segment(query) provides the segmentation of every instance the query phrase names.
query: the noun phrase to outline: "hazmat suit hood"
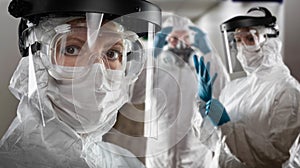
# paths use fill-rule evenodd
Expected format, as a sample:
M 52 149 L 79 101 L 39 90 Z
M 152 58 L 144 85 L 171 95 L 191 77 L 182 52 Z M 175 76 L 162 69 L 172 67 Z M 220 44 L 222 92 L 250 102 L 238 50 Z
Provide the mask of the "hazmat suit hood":
M 128 151 L 110 143 L 106 143 L 102 141 L 102 135 L 106 132 L 97 132 L 84 135 L 79 134 L 63 122 L 59 120 L 47 96 L 48 72 L 41 62 L 40 57 L 25 57 L 20 60 L 19 64 L 10 81 L 9 89 L 20 102 L 17 111 L 17 116 L 3 137 L 0 142 L 0 165 L 6 167 L 20 167 L 17 165 L 28 167 L 39 167 L 47 165 L 50 167 L 95 167 L 127 164 L 130 167 L 143 167 L 142 163 L 136 160 L 134 156 Z M 29 90 L 35 85 L 29 86 L 30 82 L 35 76 L 39 81 L 36 85 L 35 91 L 30 94 Z M 33 64 L 35 71 L 34 76 L 29 74 L 30 69 Z M 113 126 L 115 119 L 106 122 L 109 127 Z M 32 63 L 29 59 L 35 59 Z M 104 159 L 99 160 L 99 156 Z M 45 123 L 44 127 L 42 119 Z
M 265 42 L 260 50 L 252 55 L 250 59 L 255 60 L 253 64 L 250 65 L 246 63 L 247 56 L 238 55 L 238 59 L 239 59 L 243 68 L 246 72 L 248 74 L 250 74 L 254 72 L 260 72 L 271 68 L 278 67 L 285 67 L 281 53 L 282 42 L 279 39 L 275 38 L 270 38 Z

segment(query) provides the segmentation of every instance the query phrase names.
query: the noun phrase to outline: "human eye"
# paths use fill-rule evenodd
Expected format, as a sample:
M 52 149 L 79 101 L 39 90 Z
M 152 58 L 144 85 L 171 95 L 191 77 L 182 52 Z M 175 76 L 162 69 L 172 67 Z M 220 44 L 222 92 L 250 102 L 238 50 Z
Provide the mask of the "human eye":
M 63 54 L 67 56 L 78 56 L 80 51 L 81 47 L 74 45 L 68 45 L 70 46 L 66 46 L 62 51 Z
M 111 49 L 107 50 L 104 54 L 105 58 L 106 58 L 111 61 L 114 61 L 119 59 L 122 55 L 121 51 L 114 49 Z

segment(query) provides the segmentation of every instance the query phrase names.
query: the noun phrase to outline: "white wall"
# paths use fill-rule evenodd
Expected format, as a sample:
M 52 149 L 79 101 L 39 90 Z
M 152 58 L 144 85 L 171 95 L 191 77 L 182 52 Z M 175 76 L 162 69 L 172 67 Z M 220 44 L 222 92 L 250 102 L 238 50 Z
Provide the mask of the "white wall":
M 16 114 L 16 110 L 18 101 L 14 97 L 9 91 L 8 87 L 10 79 L 17 65 L 20 58 L 17 43 L 17 26 L 18 24 L 17 19 L 13 19 L 8 13 L 7 10 L 8 2 L 3 0 L 0 3 L 0 24 L 1 28 L 0 35 L 0 78 L 1 76 L 0 83 L 0 138 L 4 134 Z
M 284 22 L 285 30 L 284 35 L 285 39 L 285 43 L 283 44 L 285 57 L 284 60 L 290 69 L 293 76 L 300 81 L 300 29 L 300 24 L 299 20 L 300 12 L 299 8 L 300 6 L 300 0 L 285 0 L 285 17 Z

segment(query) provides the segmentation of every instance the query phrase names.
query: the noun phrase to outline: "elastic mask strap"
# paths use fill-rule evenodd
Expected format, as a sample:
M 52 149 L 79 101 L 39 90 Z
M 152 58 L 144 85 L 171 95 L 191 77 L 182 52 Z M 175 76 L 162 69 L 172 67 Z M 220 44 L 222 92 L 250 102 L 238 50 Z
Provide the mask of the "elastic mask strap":
M 29 59 L 29 73 L 28 90 L 28 94 L 29 100 L 35 91 L 36 91 L 38 97 L 38 101 L 41 117 L 43 127 L 45 127 L 45 122 L 44 117 L 43 110 L 40 97 L 39 91 L 37 86 L 37 82 L 36 78 L 34 65 L 33 58 L 32 47 L 29 47 L 29 51 L 28 55 Z

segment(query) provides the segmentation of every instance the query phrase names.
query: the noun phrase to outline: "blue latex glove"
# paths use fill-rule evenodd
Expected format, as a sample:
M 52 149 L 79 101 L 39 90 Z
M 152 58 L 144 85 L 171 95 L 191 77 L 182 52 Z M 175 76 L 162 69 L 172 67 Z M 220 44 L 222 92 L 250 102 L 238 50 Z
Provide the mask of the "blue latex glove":
M 217 73 L 214 74 L 213 78 L 210 78 L 209 70 L 210 66 L 210 62 L 209 61 L 205 67 L 203 55 L 198 62 L 198 60 L 197 55 L 194 55 L 194 63 L 198 77 L 199 81 L 198 88 L 198 95 L 203 101 L 207 102 L 212 99 L 212 86 L 217 76 Z
M 211 48 L 209 46 L 207 42 L 206 35 L 204 32 L 197 27 L 193 26 L 189 26 L 189 30 L 190 29 L 196 33 L 195 37 L 193 38 L 195 39 L 193 44 L 192 45 L 199 49 L 200 49 L 200 50 L 203 54 L 207 54 L 207 53 L 211 52 Z
M 205 105 L 201 106 L 199 110 L 203 118 L 207 116 L 208 116 L 211 121 L 213 125 L 218 126 L 230 121 L 230 119 L 224 107 L 218 100 L 214 99 L 212 99 L 212 90 L 213 84 L 217 76 L 216 72 L 212 78 L 210 76 L 210 62 L 208 62 L 206 66 L 205 66 L 203 57 L 201 57 L 199 61 L 196 55 L 194 55 L 194 62 L 197 74 L 198 74 L 198 95 L 205 103 L 206 101 Z
M 154 56 L 157 57 L 160 53 L 161 52 L 163 47 L 167 44 L 166 38 L 171 32 L 173 28 L 170 26 L 168 27 L 164 27 L 166 28 L 161 29 L 161 31 L 157 32 L 154 39 L 154 48 L 155 46 Z

